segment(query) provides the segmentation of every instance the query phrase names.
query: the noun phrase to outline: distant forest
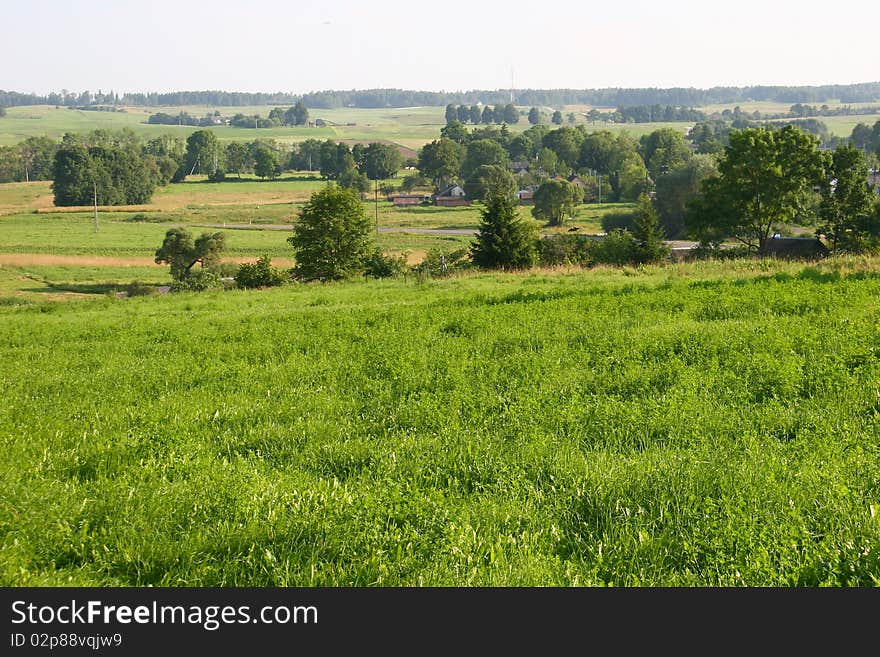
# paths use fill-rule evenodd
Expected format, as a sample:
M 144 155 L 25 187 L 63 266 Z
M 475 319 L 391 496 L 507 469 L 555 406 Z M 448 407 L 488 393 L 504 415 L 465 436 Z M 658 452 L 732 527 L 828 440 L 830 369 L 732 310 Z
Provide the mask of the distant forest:
M 511 102 L 510 89 L 439 92 L 393 89 L 372 89 L 368 90 L 327 90 L 298 95 L 287 93 L 259 93 L 216 91 L 185 91 L 162 93 L 127 93 L 120 95 L 114 92 L 70 92 L 52 93 L 45 96 L 0 90 L 0 107 L 43 104 L 65 106 L 108 105 L 125 105 L 155 107 L 200 105 L 215 106 L 289 105 L 301 100 L 308 108 L 327 109 L 346 107 L 368 108 L 430 106 L 479 103 L 497 105 Z M 520 106 L 558 106 L 578 104 L 617 108 L 644 105 L 663 105 L 698 107 L 713 104 L 733 104 L 754 101 L 771 101 L 785 103 L 823 103 L 834 100 L 847 103 L 880 101 L 880 81 L 847 85 L 718 87 L 707 89 L 685 88 L 661 88 L 551 89 L 523 89 L 515 91 L 515 103 Z

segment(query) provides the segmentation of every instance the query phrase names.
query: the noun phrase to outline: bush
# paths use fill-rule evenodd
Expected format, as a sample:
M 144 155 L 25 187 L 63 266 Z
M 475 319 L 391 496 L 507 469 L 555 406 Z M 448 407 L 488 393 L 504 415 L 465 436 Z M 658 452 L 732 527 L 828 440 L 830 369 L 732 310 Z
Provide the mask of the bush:
M 626 230 L 631 232 L 634 230 L 638 213 L 634 211 L 620 210 L 609 212 L 602 216 L 601 221 L 601 225 L 604 232 L 609 233 L 616 230 Z
M 593 243 L 590 248 L 590 256 L 593 263 L 615 265 L 620 266 L 637 262 L 640 254 L 639 244 L 633 234 L 627 230 L 619 230 L 610 231 L 604 238 Z
M 567 264 L 582 265 L 588 264 L 590 260 L 589 248 L 590 240 L 574 235 L 562 233 L 553 235 L 540 239 L 538 243 L 539 261 L 542 266 L 550 266 Z
M 400 276 L 406 272 L 407 266 L 407 259 L 406 255 L 386 255 L 377 249 L 365 258 L 365 268 L 364 275 L 375 278 L 386 278 Z
M 183 279 L 172 281 L 170 292 L 198 292 L 216 289 L 222 289 L 223 286 L 218 275 L 210 271 L 202 269 L 200 270 L 191 270 Z
M 243 289 L 248 289 L 281 286 L 289 279 L 289 275 L 282 270 L 272 266 L 268 255 L 264 255 L 258 259 L 255 263 L 243 263 L 239 266 L 235 277 L 235 281 L 238 288 Z
M 439 277 L 446 276 L 456 271 L 460 271 L 470 267 L 471 263 L 468 257 L 468 248 L 463 248 L 448 253 L 442 251 L 436 247 L 432 247 L 427 253 L 422 262 L 412 268 L 412 271 L 421 277 Z
M 146 284 L 136 280 L 130 283 L 126 286 L 125 291 L 128 297 L 146 296 L 156 294 L 157 290 L 155 286 Z

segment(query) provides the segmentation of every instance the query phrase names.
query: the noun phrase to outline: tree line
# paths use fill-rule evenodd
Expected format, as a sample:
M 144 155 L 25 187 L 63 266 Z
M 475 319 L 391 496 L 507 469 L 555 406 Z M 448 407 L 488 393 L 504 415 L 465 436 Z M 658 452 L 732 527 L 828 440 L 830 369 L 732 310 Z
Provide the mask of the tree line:
M 44 95 L 0 90 L 0 107 L 41 104 L 60 105 L 119 104 L 142 106 L 170 106 L 203 105 L 219 106 L 290 105 L 300 100 L 310 108 L 325 109 L 345 107 L 369 108 L 460 105 L 464 104 L 503 105 L 512 101 L 510 89 L 438 92 L 396 89 L 370 89 L 366 90 L 327 90 L 298 95 L 290 93 L 236 92 L 215 90 L 135 93 L 72 92 L 65 90 Z M 788 103 L 824 103 L 837 100 L 843 103 L 871 102 L 880 100 L 880 82 L 842 85 L 713 87 L 706 89 L 687 88 L 595 89 L 521 89 L 515 91 L 515 102 L 521 106 L 556 106 L 580 104 L 607 107 L 664 105 L 683 107 L 696 107 L 713 104 L 730 104 L 754 101 L 770 101 Z

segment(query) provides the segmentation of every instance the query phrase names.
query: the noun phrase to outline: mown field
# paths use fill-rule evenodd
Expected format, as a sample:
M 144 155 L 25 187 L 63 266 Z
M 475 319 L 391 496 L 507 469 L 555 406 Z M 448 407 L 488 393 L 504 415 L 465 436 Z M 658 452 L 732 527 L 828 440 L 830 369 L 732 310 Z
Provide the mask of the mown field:
M 880 585 L 880 333 L 880 268 L 876 259 L 837 259 L 810 266 L 759 261 L 690 264 L 653 268 L 462 276 L 446 279 L 296 285 L 270 291 L 226 292 L 48 303 L 8 297 L 0 306 L 0 447 L 0 582 L 4 585 L 287 585 L 872 586 Z

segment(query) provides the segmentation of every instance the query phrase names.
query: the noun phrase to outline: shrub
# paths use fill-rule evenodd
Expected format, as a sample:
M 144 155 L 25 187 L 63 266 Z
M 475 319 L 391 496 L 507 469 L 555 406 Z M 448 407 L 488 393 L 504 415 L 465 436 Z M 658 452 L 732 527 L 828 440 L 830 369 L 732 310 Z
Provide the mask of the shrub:
M 289 279 L 289 275 L 282 270 L 272 266 L 268 255 L 264 255 L 253 263 L 243 263 L 239 266 L 235 277 L 235 281 L 238 288 L 243 289 L 248 289 L 279 286 L 285 283 Z
M 170 291 L 175 293 L 178 292 L 199 292 L 223 288 L 222 284 L 218 275 L 210 271 L 202 269 L 200 270 L 191 270 L 186 276 L 179 280 L 174 280 L 171 285 Z
M 422 277 L 439 277 L 446 276 L 456 271 L 460 271 L 466 269 L 472 265 L 468 257 L 468 249 L 464 248 L 449 252 L 444 252 L 436 247 L 432 247 L 427 253 L 423 261 L 411 269 L 413 272 Z
M 584 265 L 588 264 L 590 260 L 589 247 L 590 243 L 588 239 L 574 235 L 562 233 L 542 238 L 538 243 L 539 261 L 542 266 L 550 266 L 567 264 Z
M 385 255 L 380 250 L 376 250 L 368 255 L 365 261 L 365 268 L 364 275 L 375 278 L 386 278 L 400 276 L 406 272 L 407 264 L 407 259 L 406 255 Z
M 616 230 L 627 230 L 633 232 L 638 215 L 637 211 L 617 210 L 609 212 L 602 216 L 601 221 L 601 225 L 604 232 L 609 233 Z
M 137 280 L 135 280 L 128 284 L 125 289 L 127 296 L 131 297 L 152 295 L 157 293 L 157 290 L 155 286 L 146 284 Z
M 593 243 L 590 248 L 590 258 L 596 264 L 622 265 L 635 263 L 639 257 L 639 245 L 634 235 L 627 230 L 619 230 L 610 231 L 604 238 Z

